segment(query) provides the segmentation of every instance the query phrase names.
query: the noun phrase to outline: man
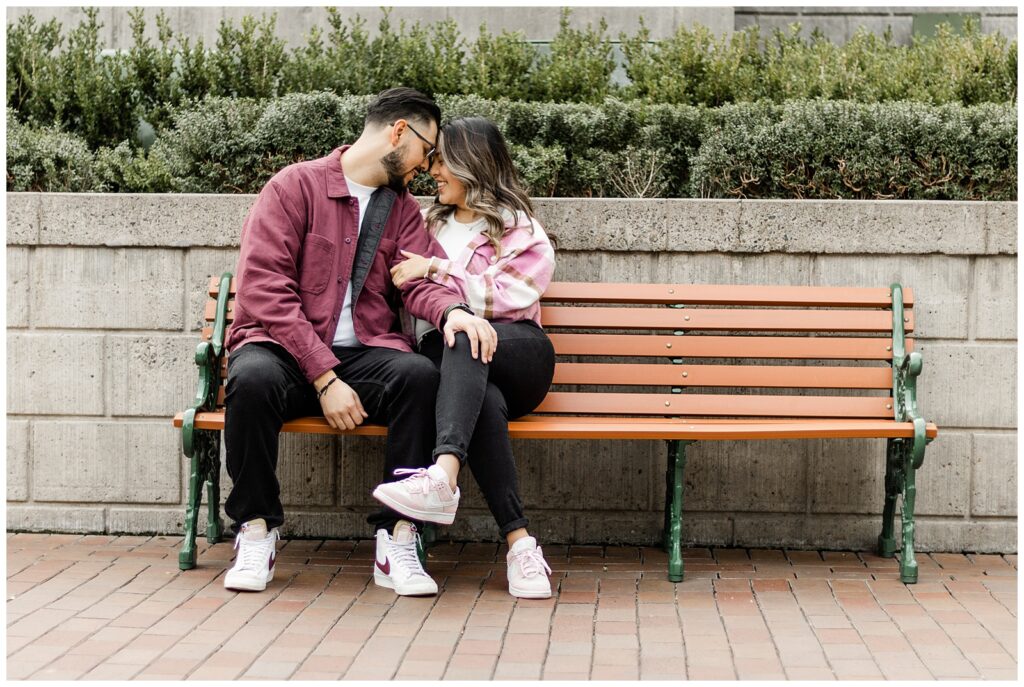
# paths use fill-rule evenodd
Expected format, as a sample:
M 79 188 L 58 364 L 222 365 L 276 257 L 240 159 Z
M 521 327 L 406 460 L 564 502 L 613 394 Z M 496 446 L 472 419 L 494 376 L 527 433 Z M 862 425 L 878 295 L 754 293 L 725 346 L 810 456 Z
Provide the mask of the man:
M 384 481 L 393 480 L 395 468 L 428 466 L 435 436 L 434 409 L 439 374 L 427 358 L 412 352 L 410 337 L 401 332 L 396 309 L 401 301 L 412 315 L 433 322 L 451 337 L 459 330 L 490 351 L 497 339 L 487 320 L 475 317 L 458 295 L 424 278 L 395 287 L 388 269 L 404 259 L 399 250 L 431 255 L 444 254 L 425 231 L 418 205 L 406 188 L 416 174 L 431 169 L 440 122 L 440 109 L 430 98 L 410 88 L 385 90 L 369 104 L 362 134 L 354 144 L 337 149 L 325 158 L 293 164 L 274 176 L 261 191 L 243 227 L 233 325 L 226 344 L 229 351 L 225 425 L 226 463 L 233 485 L 224 509 L 237 528 L 235 564 L 225 577 L 225 588 L 260 592 L 271 579 L 283 512 L 276 475 L 279 431 L 285 420 L 322 413 L 332 428 L 350 430 L 366 421 L 388 425 Z M 436 594 L 437 585 L 423 570 L 416 553 L 417 526 L 387 508 L 368 517 L 377 531 L 376 583 L 402 594 Z

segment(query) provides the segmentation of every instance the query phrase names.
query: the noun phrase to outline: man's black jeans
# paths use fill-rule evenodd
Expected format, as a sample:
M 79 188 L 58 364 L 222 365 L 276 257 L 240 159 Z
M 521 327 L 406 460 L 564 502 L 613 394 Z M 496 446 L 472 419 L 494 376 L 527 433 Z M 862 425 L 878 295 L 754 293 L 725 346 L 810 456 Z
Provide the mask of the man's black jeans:
M 234 520 L 236 529 L 244 522 L 258 518 L 266 520 L 268 528 L 279 527 L 284 520 L 276 469 L 278 454 L 278 436 L 284 422 L 299 417 L 323 414 L 313 386 L 306 380 L 292 356 L 282 346 L 267 342 L 251 342 L 236 350 L 229 356 L 225 406 L 225 425 L 226 467 L 234 485 L 224 507 L 226 514 Z M 425 356 L 379 347 L 336 347 L 332 350 L 341 362 L 334 372 L 354 389 L 369 416 L 367 422 L 387 425 L 384 481 L 394 481 L 393 469 L 400 467 L 428 467 L 434 440 L 434 408 L 439 378 L 438 370 Z M 384 509 L 367 516 L 375 530 L 383 528 L 391 532 L 398 519 L 409 519 L 389 509 Z
M 420 352 L 430 358 L 440 371 L 440 383 L 437 394 L 436 441 L 433 457 L 446 453 L 456 455 L 463 465 L 468 464 L 498 525 L 501 537 L 528 524 L 518 492 L 516 469 L 508 429 L 508 421 L 529 413 L 537 407 L 547 394 L 553 377 L 555 358 L 553 346 L 544 331 L 530 319 L 511 323 L 491 323 L 498 335 L 498 344 L 491 362 L 487 364 L 472 358 L 469 340 L 464 333 L 457 334 L 455 348 L 448 348 L 439 331 L 428 332 L 420 342 Z

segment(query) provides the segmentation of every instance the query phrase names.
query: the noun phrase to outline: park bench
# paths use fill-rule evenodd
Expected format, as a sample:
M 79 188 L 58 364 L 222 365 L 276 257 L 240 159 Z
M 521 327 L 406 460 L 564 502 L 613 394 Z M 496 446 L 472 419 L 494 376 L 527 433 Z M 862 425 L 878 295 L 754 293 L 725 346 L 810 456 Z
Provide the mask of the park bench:
M 556 349 L 557 363 L 551 392 L 532 415 L 510 422 L 511 437 L 533 439 L 664 439 L 668 445 L 663 543 L 668 553 L 668 578 L 682 581 L 681 524 L 685 446 L 695 441 L 813 438 L 887 439 L 884 505 L 877 553 L 888 558 L 895 554 L 894 517 L 897 497 L 902 497 L 900 575 L 904 584 L 917 582 L 917 566 L 914 555 L 915 472 L 922 464 L 926 444 L 937 435 L 937 427 L 921 419 L 916 406 L 916 381 L 923 359 L 906 333 L 913 331 L 913 294 L 896 283 L 888 288 L 642 284 L 552 283 L 542 299 L 542 320 Z M 219 514 L 219 442 L 224 422 L 223 385 L 226 374 L 225 334 L 233 318 L 234 282 L 229 273 L 211 280 L 202 339 L 196 350 L 200 386 L 193 406 L 173 419 L 182 430 L 183 451 L 191 460 L 184 544 L 178 561 L 182 570 L 196 566 L 195 540 L 203 485 L 208 499 L 207 541 L 218 541 L 223 530 Z M 322 417 L 306 417 L 286 423 L 282 431 L 337 434 Z M 384 436 L 386 428 L 367 424 L 349 434 Z

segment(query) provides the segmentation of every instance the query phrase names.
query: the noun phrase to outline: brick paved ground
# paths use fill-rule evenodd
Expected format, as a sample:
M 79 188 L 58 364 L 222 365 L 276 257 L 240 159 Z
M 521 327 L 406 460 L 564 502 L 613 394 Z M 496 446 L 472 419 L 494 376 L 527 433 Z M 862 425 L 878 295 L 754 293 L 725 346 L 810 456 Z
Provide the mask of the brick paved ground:
M 921 554 L 919 585 L 901 585 L 894 562 L 866 554 L 770 550 L 698 549 L 686 550 L 687 581 L 674 586 L 665 579 L 665 554 L 657 549 L 629 547 L 544 547 L 558 591 L 550 601 L 516 601 L 505 592 L 504 549 L 492 544 L 438 544 L 428 566 L 443 591 L 434 598 L 399 598 L 371 583 L 373 541 L 287 541 L 281 550 L 276 578 L 264 594 L 225 592 L 220 578 L 232 555 L 231 542 L 200 548 L 199 568 L 183 573 L 176 568 L 178 537 L 7 534 L 7 678 L 64 679 L 282 679 L 464 678 L 555 679 L 905 679 L 960 678 L 1015 679 L 1017 674 L 1016 555 Z

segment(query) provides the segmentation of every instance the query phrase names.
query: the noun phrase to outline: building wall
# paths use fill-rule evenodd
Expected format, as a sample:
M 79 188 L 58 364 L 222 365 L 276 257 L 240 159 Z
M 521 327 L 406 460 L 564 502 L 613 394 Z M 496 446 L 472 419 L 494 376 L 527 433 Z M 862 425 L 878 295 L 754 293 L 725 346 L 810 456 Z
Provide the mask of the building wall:
M 188 467 L 170 419 L 195 397 L 194 356 L 208 276 L 235 268 L 239 230 L 254 196 L 53 194 L 7 193 L 7 527 L 15 530 L 89 532 L 181 532 Z M 897 280 L 916 289 L 918 345 L 926 363 L 920 382 L 920 409 L 941 428 L 918 476 L 918 543 L 921 550 L 1015 552 L 1017 500 L 1016 421 L 1016 203 L 537 199 L 539 218 L 560 240 L 556 280 L 881 286 Z M 701 442 L 690 446 L 686 477 L 684 539 L 691 544 L 871 549 L 880 528 L 884 442 L 868 440 Z M 660 531 L 666 457 L 662 441 L 515 441 L 523 497 L 536 534 L 545 542 L 655 542 Z M 279 472 L 287 515 L 286 536 L 366 537 L 365 514 L 375 506 L 369 492 L 382 475 L 382 439 L 285 435 Z M 455 538 L 494 539 L 497 531 L 472 480 L 466 478 L 460 518 L 446 533 Z
M 479 34 L 480 25 L 485 23 L 492 34 L 503 30 L 522 31 L 529 41 L 549 41 L 558 33 L 561 7 L 404 7 L 392 7 L 389 17 L 393 27 L 404 21 L 408 28 L 417 22 L 425 26 L 449 18 L 455 21 L 465 38 L 473 42 Z M 217 38 L 217 30 L 222 19 L 232 20 L 237 26 L 243 16 L 277 14 L 277 35 L 286 40 L 288 48 L 304 45 L 311 26 L 319 26 L 326 34 L 329 29 L 326 9 L 322 7 L 163 7 L 174 33 L 202 39 L 205 45 L 213 47 Z M 584 28 L 588 23 L 596 26 L 602 17 L 607 21 L 609 37 L 617 40 L 620 33 L 635 34 L 642 16 L 655 39 L 672 35 L 680 25 L 692 26 L 695 22 L 708 27 L 718 34 L 731 32 L 733 25 L 733 11 L 727 7 L 573 7 L 570 20 L 573 27 Z M 104 26 L 101 37 L 109 48 L 129 48 L 133 43 L 127 7 L 102 7 L 98 19 Z M 65 27 L 77 25 L 84 17 L 81 7 L 21 7 L 8 9 L 7 22 L 14 22 L 22 14 L 30 13 L 43 22 L 56 17 Z M 350 6 L 337 8 L 341 17 L 347 21 L 358 16 L 367 21 L 365 27 L 372 37 L 378 34 L 378 24 L 384 15 L 381 6 Z M 152 41 L 157 39 L 154 19 L 161 8 L 150 7 L 145 10 L 150 26 L 147 34 Z
M 979 15 L 981 31 L 985 33 L 1000 33 L 1012 39 L 1017 38 L 1017 11 L 1015 6 L 886 7 L 882 6 L 783 7 L 777 6 L 754 6 L 750 7 L 734 7 L 734 28 L 739 31 L 751 25 L 760 25 L 763 35 L 777 28 L 785 30 L 794 22 L 799 22 L 802 28 L 801 35 L 808 37 L 816 28 L 833 42 L 846 43 L 861 26 L 878 35 L 883 35 L 887 29 L 891 29 L 894 42 L 898 44 L 910 44 L 913 32 L 914 16 L 935 14 L 970 14 Z
M 570 24 L 578 28 L 597 23 L 602 17 L 608 22 L 608 36 L 617 41 L 621 32 L 631 36 L 636 33 L 641 15 L 655 40 L 670 36 L 681 26 L 705 25 L 718 36 L 756 24 L 766 33 L 799 21 L 806 36 L 817 27 L 833 42 L 846 42 L 861 25 L 880 35 L 891 26 L 895 43 L 910 44 L 914 16 L 926 14 L 970 13 L 980 15 L 982 32 L 998 32 L 1015 39 L 1017 35 L 1017 14 L 1015 6 L 949 7 L 775 7 L 771 6 L 707 7 L 641 7 L 573 7 Z M 427 25 L 446 18 L 454 19 L 467 40 L 474 41 L 483 22 L 493 34 L 503 30 L 522 31 L 530 41 L 549 42 L 558 31 L 560 7 L 393 7 L 390 16 L 394 27 L 404 20 L 408 26 L 418 22 Z M 211 48 L 216 42 L 218 25 L 222 19 L 230 19 L 237 25 L 243 16 L 277 13 L 277 33 L 292 48 L 304 45 L 309 30 L 315 25 L 328 32 L 327 11 L 322 7 L 206 7 L 163 7 L 173 31 L 193 39 L 200 38 Z M 102 7 L 98 16 L 102 25 L 101 39 L 108 48 L 124 49 L 133 45 L 127 7 Z M 7 23 L 15 22 L 21 15 L 30 13 L 43 22 L 56 17 L 66 29 L 77 25 L 85 17 L 81 7 L 13 7 L 7 9 Z M 374 36 L 383 14 L 380 6 L 338 7 L 341 16 L 347 20 L 357 15 L 366 20 L 366 29 Z M 160 8 L 145 9 L 149 23 L 147 35 L 154 42 L 157 38 L 154 19 Z

